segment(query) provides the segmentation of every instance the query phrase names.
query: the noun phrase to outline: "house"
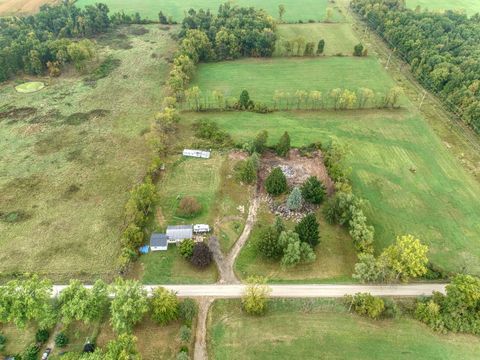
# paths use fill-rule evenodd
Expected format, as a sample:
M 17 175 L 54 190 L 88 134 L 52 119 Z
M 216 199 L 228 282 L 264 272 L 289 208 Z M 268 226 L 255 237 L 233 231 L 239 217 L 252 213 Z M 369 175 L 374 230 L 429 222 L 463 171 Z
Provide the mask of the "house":
M 195 224 L 193 227 L 193 231 L 195 234 L 199 234 L 206 233 L 210 232 L 210 228 L 209 225 L 205 224 Z
M 192 157 L 194 157 L 208 159 L 210 158 L 211 152 L 209 151 L 196 150 L 188 149 L 184 149 L 183 152 L 183 156 Z
M 156 233 L 152 233 L 150 240 L 150 247 L 151 251 L 166 251 L 168 248 L 168 241 L 167 236 L 166 234 Z
M 168 238 L 168 243 L 176 243 L 181 242 L 186 239 L 192 239 L 193 235 L 193 225 L 178 225 L 174 226 L 168 226 L 166 232 L 167 240 Z

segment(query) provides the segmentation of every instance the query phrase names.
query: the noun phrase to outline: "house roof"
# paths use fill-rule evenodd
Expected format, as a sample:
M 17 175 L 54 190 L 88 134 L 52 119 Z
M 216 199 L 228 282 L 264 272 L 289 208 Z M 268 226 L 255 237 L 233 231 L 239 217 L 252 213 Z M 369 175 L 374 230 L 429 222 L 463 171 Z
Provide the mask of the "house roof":
M 156 233 L 152 233 L 150 240 L 150 246 L 157 247 L 163 247 L 167 246 L 167 236 L 166 234 Z
M 166 232 L 166 236 L 167 236 L 169 240 L 179 240 L 188 239 L 192 238 L 193 234 L 193 226 L 191 225 L 178 225 L 174 226 L 168 226 Z

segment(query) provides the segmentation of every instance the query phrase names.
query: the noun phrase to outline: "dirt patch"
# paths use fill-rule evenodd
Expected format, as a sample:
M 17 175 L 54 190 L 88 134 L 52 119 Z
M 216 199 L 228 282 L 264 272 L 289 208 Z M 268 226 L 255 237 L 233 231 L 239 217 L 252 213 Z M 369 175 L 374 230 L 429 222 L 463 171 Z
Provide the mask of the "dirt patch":
M 288 184 L 291 187 L 300 186 L 309 176 L 316 176 L 324 185 L 329 196 L 333 194 L 335 190 L 334 182 L 329 176 L 323 160 L 323 156 L 320 151 L 316 151 L 309 157 L 303 157 L 297 149 L 292 149 L 287 158 L 283 158 L 276 155 L 272 152 L 267 152 L 262 158 L 259 174 L 259 184 L 261 185 L 261 189 L 265 189 L 263 185 L 271 170 L 276 167 L 280 167 L 286 176 Z
M 28 118 L 36 114 L 37 110 L 37 109 L 31 107 L 27 107 L 17 108 L 14 107 L 2 112 L 0 112 L 0 120 L 8 119 L 13 121 L 14 122 Z
M 149 30 L 142 26 L 138 27 L 131 27 L 129 28 L 129 32 L 131 35 L 140 36 L 144 35 L 145 34 L 149 33 Z
M 65 121 L 64 122 L 65 124 L 70 125 L 76 126 L 81 124 L 87 121 L 91 120 L 95 118 L 101 118 L 106 116 L 109 112 L 108 110 L 99 109 L 95 109 L 87 113 L 80 113 L 82 112 L 72 114 L 66 117 Z
M 234 160 L 238 161 L 247 159 L 248 155 L 246 152 L 240 151 L 233 151 L 229 153 L 228 156 L 230 160 Z

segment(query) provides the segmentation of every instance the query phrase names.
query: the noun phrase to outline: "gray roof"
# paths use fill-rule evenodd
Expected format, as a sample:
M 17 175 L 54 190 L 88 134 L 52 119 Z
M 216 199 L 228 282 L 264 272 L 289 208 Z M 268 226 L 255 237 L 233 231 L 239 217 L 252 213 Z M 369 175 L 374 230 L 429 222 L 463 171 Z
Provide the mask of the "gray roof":
M 169 240 L 181 240 L 188 239 L 192 238 L 193 234 L 193 226 L 191 225 L 178 225 L 174 226 L 168 226 L 166 232 L 166 236 L 167 236 Z
M 167 236 L 166 234 L 156 233 L 152 233 L 150 240 L 150 246 L 157 247 L 163 247 L 167 246 Z

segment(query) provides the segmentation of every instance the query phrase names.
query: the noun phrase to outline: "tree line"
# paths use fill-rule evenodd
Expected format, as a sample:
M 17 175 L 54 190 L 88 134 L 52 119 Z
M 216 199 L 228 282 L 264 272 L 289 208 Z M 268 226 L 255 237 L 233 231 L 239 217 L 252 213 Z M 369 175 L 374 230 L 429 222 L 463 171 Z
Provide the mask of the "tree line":
M 480 61 L 480 14 L 469 17 L 467 15 L 452 11 L 441 13 L 406 9 L 404 0 L 353 0 L 351 4 L 352 8 L 365 19 L 369 27 L 378 32 L 395 50 L 399 52 L 410 65 L 413 75 L 428 89 L 435 92 L 444 102 L 449 109 L 458 114 L 476 131 L 480 133 Z

